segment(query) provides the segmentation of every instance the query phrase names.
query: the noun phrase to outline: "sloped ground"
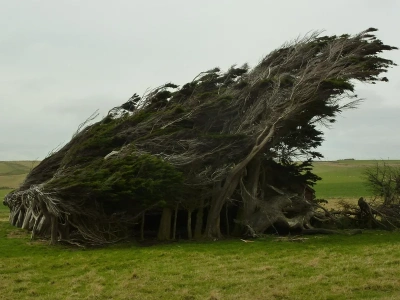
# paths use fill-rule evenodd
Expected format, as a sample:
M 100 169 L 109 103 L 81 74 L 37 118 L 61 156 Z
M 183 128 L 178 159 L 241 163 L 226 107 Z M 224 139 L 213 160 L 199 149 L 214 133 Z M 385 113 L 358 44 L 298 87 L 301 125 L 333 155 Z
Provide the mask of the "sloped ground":
M 39 161 L 0 161 L 0 189 L 13 189 L 18 188 L 32 168 L 39 164 Z

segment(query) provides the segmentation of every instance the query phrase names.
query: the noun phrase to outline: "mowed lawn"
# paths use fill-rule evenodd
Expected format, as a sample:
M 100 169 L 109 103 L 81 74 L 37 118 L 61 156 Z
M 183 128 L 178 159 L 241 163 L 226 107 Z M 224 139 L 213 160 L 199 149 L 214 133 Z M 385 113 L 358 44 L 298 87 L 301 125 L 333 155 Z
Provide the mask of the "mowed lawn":
M 331 199 L 332 198 L 353 198 L 366 197 L 368 198 L 373 196 L 367 185 L 365 184 L 366 180 L 364 176 L 364 172 L 366 168 L 375 166 L 378 163 L 382 164 L 382 161 L 374 160 L 343 160 L 339 161 L 319 162 L 314 162 L 314 171 L 312 171 L 323 179 L 315 185 L 316 194 L 317 198 Z M 391 160 L 389 161 L 385 161 L 386 164 L 398 167 L 400 167 L 400 160 Z

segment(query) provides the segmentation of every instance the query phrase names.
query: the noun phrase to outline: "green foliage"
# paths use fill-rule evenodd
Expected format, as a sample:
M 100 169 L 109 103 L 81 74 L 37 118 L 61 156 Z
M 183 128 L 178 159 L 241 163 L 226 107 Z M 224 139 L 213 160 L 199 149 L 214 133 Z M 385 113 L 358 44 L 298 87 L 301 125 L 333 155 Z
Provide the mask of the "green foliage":
M 129 125 L 134 126 L 150 118 L 153 113 L 148 111 L 142 110 L 140 111 L 139 111 L 130 117 L 127 121 L 127 122 Z
M 263 89 L 268 88 L 272 86 L 273 86 L 274 82 L 275 81 L 271 78 L 266 78 L 268 79 L 264 79 L 260 81 L 256 84 L 255 90 L 259 89 Z
M 127 102 L 121 105 L 121 109 L 122 108 L 129 111 L 133 111 L 137 108 L 139 101 L 140 103 L 141 97 L 137 94 L 135 93 Z
M 182 86 L 182 88 L 178 91 L 173 94 L 173 98 L 171 100 L 174 102 L 178 101 L 178 102 L 183 98 L 189 97 L 194 91 L 197 85 L 197 82 L 191 82 Z
M 233 100 L 233 96 L 229 95 L 223 95 L 219 97 L 215 100 L 217 101 L 221 101 L 225 103 L 228 103 Z
M 171 92 L 167 90 L 164 90 L 159 92 L 151 98 L 150 108 L 158 108 L 166 106 L 168 103 L 167 99 L 171 97 L 172 95 L 172 93 Z
M 93 161 L 88 165 L 82 168 L 79 168 L 67 176 L 56 178 L 49 183 L 49 188 L 53 187 L 62 187 L 63 193 L 81 194 L 81 198 L 85 198 L 86 193 L 90 193 L 90 200 L 96 200 L 102 202 L 110 202 L 127 201 L 141 207 L 162 201 L 165 203 L 171 203 L 178 199 L 183 179 L 182 174 L 167 163 L 157 157 L 146 154 L 141 155 L 130 155 L 122 157 L 115 157 L 105 160 L 100 158 Z
M 150 110 L 138 110 L 131 116 L 115 119 L 110 116 L 108 116 L 102 121 L 95 124 L 90 127 L 81 139 L 75 141 L 67 154 L 63 160 L 62 165 L 71 165 L 84 164 L 89 162 L 93 159 L 103 157 L 112 151 L 117 150 L 126 143 L 126 137 L 120 134 L 121 129 L 125 129 L 137 126 L 139 124 L 147 120 L 153 116 L 157 115 L 157 113 Z
M 331 36 L 325 36 L 317 37 L 314 41 L 310 42 L 308 46 L 316 53 L 319 53 L 324 48 L 331 42 L 337 39 L 337 36 L 335 35 Z
M 289 75 L 285 75 L 280 78 L 280 86 L 284 88 L 288 87 L 292 87 L 294 83 L 295 79 L 294 80 L 293 76 Z
M 179 114 L 185 112 L 185 108 L 181 105 L 176 105 L 174 108 L 174 112 L 175 114 Z
M 234 87 L 236 89 L 240 89 L 238 90 L 245 88 L 247 86 L 248 86 L 249 83 L 248 82 L 244 80 L 240 80 Z
M 287 188 L 291 186 L 296 187 L 307 185 L 313 186 L 321 178 L 312 172 L 312 165 L 313 163 L 311 159 L 301 162 L 294 162 L 290 161 L 278 162 L 271 160 L 267 161 L 266 165 L 270 167 L 273 173 L 272 184 L 280 188 Z
M 200 100 L 204 100 L 211 99 L 217 95 L 217 91 L 212 91 L 210 92 L 205 92 L 197 95 L 198 99 Z
M 75 165 L 90 162 L 94 158 L 103 157 L 113 150 L 119 148 L 124 144 L 125 140 L 121 137 L 115 134 L 115 128 L 121 121 L 117 119 L 113 119 L 103 123 L 104 122 L 99 122 L 91 126 L 81 141 L 74 143 L 66 156 L 63 160 L 63 165 Z
M 182 86 L 182 88 L 176 92 L 172 93 L 170 101 L 172 103 L 177 103 L 175 102 L 183 103 L 191 97 L 194 97 L 200 101 L 207 100 L 209 102 L 218 101 L 218 95 L 224 92 L 228 87 L 236 85 L 235 88 L 241 88 L 248 84 L 241 79 L 246 75 L 249 69 L 248 65 L 244 65 L 240 67 L 232 66 L 226 73 L 222 73 L 220 69 L 216 68 L 200 73 L 193 81 Z M 222 96 L 221 100 L 227 100 L 226 96 Z
M 353 92 L 354 90 L 354 85 L 349 82 L 348 80 L 341 78 L 330 78 L 332 79 L 328 79 L 324 80 L 321 84 L 321 87 L 324 89 L 331 89 L 343 91 L 347 90 Z
M 282 137 L 280 142 L 272 149 L 275 153 L 276 157 L 283 163 L 289 163 L 295 160 L 304 159 L 314 159 L 324 157 L 319 153 L 314 150 L 321 145 L 323 141 L 323 131 L 317 130 L 315 125 L 307 123 L 309 121 L 303 122 L 301 121 L 302 115 L 299 115 L 298 119 L 293 123 L 293 127 L 288 125 L 288 133 Z

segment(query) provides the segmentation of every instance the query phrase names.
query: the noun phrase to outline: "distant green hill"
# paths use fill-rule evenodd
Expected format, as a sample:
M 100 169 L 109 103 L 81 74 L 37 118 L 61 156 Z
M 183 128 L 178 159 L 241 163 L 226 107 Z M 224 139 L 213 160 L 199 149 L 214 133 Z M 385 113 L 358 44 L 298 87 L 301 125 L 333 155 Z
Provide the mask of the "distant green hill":
M 340 161 L 318 162 L 314 162 L 314 172 L 323 179 L 315 185 L 316 194 L 317 198 L 347 198 L 370 197 L 372 195 L 365 183 L 365 181 L 363 173 L 366 168 L 374 166 L 378 163 L 383 163 L 379 160 L 338 160 Z M 390 160 L 384 162 L 387 164 L 400 167 L 400 160 Z
M 0 161 L 0 189 L 13 189 L 18 187 L 22 183 L 29 171 L 39 163 L 39 161 Z

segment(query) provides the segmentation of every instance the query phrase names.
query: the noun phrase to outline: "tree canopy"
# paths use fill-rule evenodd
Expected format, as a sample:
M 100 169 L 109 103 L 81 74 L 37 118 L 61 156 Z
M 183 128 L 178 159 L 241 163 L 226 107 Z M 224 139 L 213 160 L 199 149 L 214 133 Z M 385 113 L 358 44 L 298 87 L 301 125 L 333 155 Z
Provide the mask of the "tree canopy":
M 312 219 L 326 217 L 316 211 L 317 204 L 313 200 L 311 186 L 319 179 L 312 171 L 312 160 L 323 156 L 315 149 L 323 142 L 323 134 L 317 124 L 331 124 L 343 110 L 355 107 L 358 102 L 355 87 L 357 82 L 372 83 L 389 80 L 382 76 L 395 63 L 380 56 L 382 52 L 398 48 L 386 45 L 374 35 L 376 29 L 370 28 L 356 35 L 325 36 L 315 33 L 286 44 L 267 55 L 253 69 L 247 65 L 233 66 L 225 72 L 215 68 L 202 72 L 189 82 L 181 86 L 169 82 L 140 96 L 135 94 L 125 103 L 110 110 L 107 116 L 97 123 L 82 128 L 63 148 L 48 157 L 30 173 L 22 186 L 5 197 L 5 202 L 10 208 L 10 221 L 14 225 L 31 230 L 33 235 L 51 236 L 53 241 L 62 240 L 73 242 L 100 244 L 116 241 L 133 234 L 158 231 L 158 238 L 171 239 L 171 228 L 174 236 L 183 219 L 190 238 L 192 226 L 196 235 L 217 238 L 225 234 L 253 234 L 262 233 L 278 224 L 289 229 L 311 228 Z M 196 222 L 192 225 L 192 213 Z M 188 211 L 183 217 L 181 211 Z

